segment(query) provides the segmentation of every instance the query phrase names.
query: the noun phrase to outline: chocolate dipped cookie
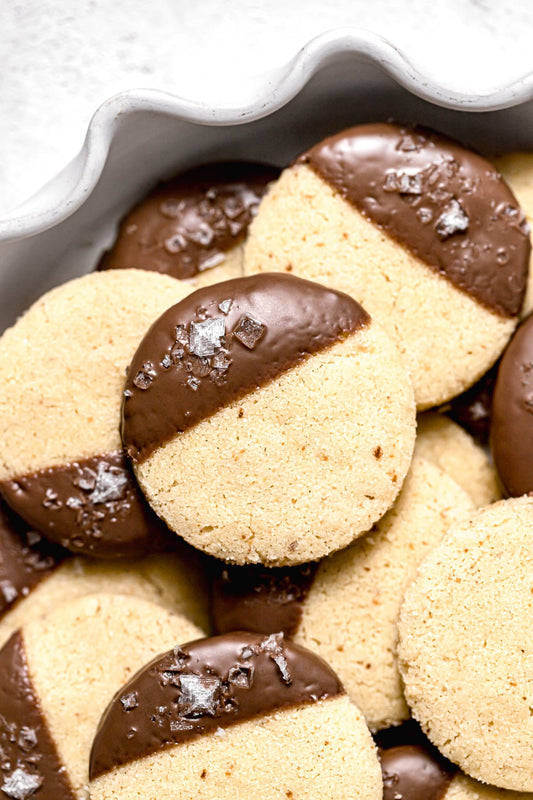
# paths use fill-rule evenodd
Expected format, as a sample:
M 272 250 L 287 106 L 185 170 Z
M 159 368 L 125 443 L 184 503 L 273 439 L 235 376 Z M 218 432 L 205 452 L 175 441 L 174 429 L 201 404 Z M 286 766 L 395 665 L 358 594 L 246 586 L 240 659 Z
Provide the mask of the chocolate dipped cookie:
M 132 361 L 124 393 L 122 438 L 146 498 L 170 528 L 199 549 L 230 562 L 287 565 L 313 560 L 344 546 L 370 527 L 393 504 L 409 466 L 414 440 L 414 404 L 411 384 L 393 344 L 358 303 L 347 295 L 289 275 L 271 274 L 233 280 L 198 290 L 163 314 L 147 333 Z
M 411 715 L 405 701 L 397 661 L 397 622 L 403 595 L 424 557 L 444 536 L 450 524 L 472 510 L 473 505 L 468 495 L 445 472 L 416 455 L 401 492 L 392 509 L 366 534 L 348 547 L 314 565 L 280 571 L 272 576 L 258 574 L 255 585 L 251 585 L 250 574 L 245 571 L 241 582 L 238 567 L 227 568 L 212 593 L 212 615 L 215 625 L 267 630 L 281 627 L 297 642 L 320 654 L 336 670 L 353 702 L 361 709 L 372 731 L 399 724 Z
M 447 138 L 424 129 L 381 123 L 355 127 L 325 139 L 298 158 L 281 176 L 263 200 L 251 226 L 245 252 L 245 274 L 278 269 L 315 280 L 354 296 L 396 341 L 413 380 L 417 405 L 421 410 L 450 399 L 474 383 L 496 361 L 515 327 L 525 292 L 530 250 L 529 227 L 514 195 L 491 163 Z
M 113 269 L 136 268 L 160 272 L 182 280 L 189 279 L 197 287 L 240 276 L 242 272 L 243 244 L 248 227 L 269 184 L 278 177 L 279 170 L 262 164 L 239 161 L 207 164 L 192 169 L 158 186 L 126 215 L 120 224 L 117 238 L 110 251 L 106 252 L 98 269 Z
M 3 446 L 0 458 L 0 493 L 14 510 L 45 537 L 73 551 L 101 557 L 134 556 L 167 545 L 167 531 L 144 501 L 122 449 L 119 430 L 124 374 L 142 333 L 163 310 L 189 292 L 176 280 L 156 273 L 122 271 L 95 273 L 69 282 L 43 295 L 0 339 L 0 362 L 3 378 L 0 388 L 0 432 Z
M 533 792 L 533 730 L 531 724 L 531 709 L 533 705 L 533 674 L 531 668 L 531 645 L 533 641 L 532 592 L 533 558 L 533 498 L 523 497 L 500 501 L 479 511 L 450 528 L 447 535 L 425 559 L 402 604 L 399 626 L 399 661 L 407 701 L 424 731 L 439 750 L 471 777 L 501 788 L 521 792 Z
M 233 633 L 184 645 L 154 659 L 118 692 L 101 720 L 91 753 L 91 800 L 154 798 L 241 800 L 252 797 L 277 798 L 306 798 L 327 797 L 333 800 L 378 800 L 382 797 L 381 776 L 376 750 L 360 713 L 349 701 L 336 675 L 322 659 L 277 635 Z
M 85 800 L 87 789 L 90 750 L 99 719 L 114 694 L 131 675 L 157 653 L 201 633 L 194 625 L 179 615 L 170 613 L 157 604 L 129 596 L 99 594 L 76 599 L 57 608 L 13 634 L 0 651 L 0 750 L 2 762 L 0 789 L 6 797 L 15 800 L 37 797 L 41 800 Z

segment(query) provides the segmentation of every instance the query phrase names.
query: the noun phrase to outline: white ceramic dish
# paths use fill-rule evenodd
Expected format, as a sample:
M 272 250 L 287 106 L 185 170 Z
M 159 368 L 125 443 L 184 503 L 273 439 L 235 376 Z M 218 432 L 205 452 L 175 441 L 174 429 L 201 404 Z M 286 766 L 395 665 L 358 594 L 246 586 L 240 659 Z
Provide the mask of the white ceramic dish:
M 451 134 L 489 156 L 514 149 L 533 149 L 533 78 L 529 75 L 489 95 L 470 97 L 429 84 L 411 68 L 406 57 L 378 37 L 336 33 L 317 37 L 286 68 L 266 77 L 248 105 L 240 108 L 212 108 L 156 91 L 131 91 L 109 99 L 95 114 L 80 155 L 23 207 L 0 221 L 0 331 L 13 321 L 35 298 L 54 285 L 93 269 L 103 248 L 111 241 L 118 218 L 153 184 L 183 168 L 211 159 L 237 158 L 259 160 L 283 166 L 298 153 L 330 132 L 360 122 L 393 118 L 400 121 L 417 121 Z

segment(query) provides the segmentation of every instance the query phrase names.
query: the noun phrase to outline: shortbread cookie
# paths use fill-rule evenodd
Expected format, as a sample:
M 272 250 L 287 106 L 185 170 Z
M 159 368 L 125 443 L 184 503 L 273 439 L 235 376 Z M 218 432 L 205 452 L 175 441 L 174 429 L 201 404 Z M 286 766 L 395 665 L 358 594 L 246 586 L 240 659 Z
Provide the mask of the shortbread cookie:
M 0 787 L 6 796 L 13 799 L 35 797 L 47 800 L 86 798 L 90 749 L 100 717 L 115 693 L 139 668 L 158 653 L 201 634 L 196 627 L 180 615 L 170 613 L 158 605 L 135 597 L 101 594 L 77 599 L 61 606 L 15 633 L 0 651 L 0 737 L 3 767 Z
M 273 270 L 288 271 L 350 293 L 396 340 L 413 379 L 417 404 L 420 410 L 446 401 L 472 385 L 497 360 L 514 328 L 524 297 L 530 249 L 528 225 L 516 199 L 499 174 L 487 161 L 448 139 L 426 130 L 374 123 L 346 130 L 319 143 L 285 170 L 263 200 L 250 229 L 245 252 L 245 274 Z
M 493 396 L 490 442 L 495 466 L 505 491 L 509 496 L 518 496 L 533 491 L 533 315 L 529 315 L 522 323 L 516 332 L 500 363 Z
M 154 273 L 122 270 L 88 275 L 56 288 L 37 301 L 0 339 L 0 366 L 3 377 L 0 388 L 0 491 L 13 509 L 48 538 L 76 552 L 100 556 L 137 555 L 161 544 L 167 533 L 143 500 L 122 450 L 119 428 L 124 372 L 144 331 L 160 313 L 189 292 L 177 280 Z
M 89 594 L 105 592 L 134 596 L 157 603 L 167 610 L 181 613 L 206 634 L 209 630 L 208 601 L 206 576 L 198 553 L 183 543 L 176 541 L 177 547 L 174 552 L 148 555 L 143 558 L 107 561 L 72 556 L 58 564 L 57 560 L 36 574 L 39 582 L 24 588 L 14 602 L 2 611 L 0 605 L 0 648 L 16 629 L 25 625 L 59 605 Z M 0 565 L 4 553 L 0 551 Z
M 349 543 L 368 528 L 390 507 L 399 491 L 410 462 L 414 437 L 414 405 L 411 385 L 394 346 L 357 303 L 348 296 L 290 275 L 272 274 L 239 279 L 198 290 L 164 314 L 150 329 L 132 361 L 124 395 L 122 438 L 147 499 L 169 527 L 199 549 L 230 562 L 287 565 L 314 560 Z
M 512 189 L 523 209 L 530 226 L 533 226 L 533 152 L 518 152 L 505 155 L 495 161 L 496 166 Z M 529 314 L 533 309 L 533 275 L 532 262 L 530 258 L 530 273 L 525 297 L 522 310 L 522 316 Z
M 533 640 L 532 590 L 533 562 L 533 498 L 523 497 L 498 502 L 475 513 L 469 519 L 455 525 L 425 560 L 402 605 L 399 628 L 400 636 L 399 656 L 406 697 L 414 715 L 432 742 L 467 774 L 481 781 L 506 789 L 523 792 L 533 792 L 533 728 L 531 724 L 531 709 L 533 705 L 533 673 L 531 667 L 531 644 Z
M 336 800 L 381 798 L 381 774 L 376 750 L 359 711 L 349 702 L 336 675 L 319 657 L 284 640 L 282 634 L 265 637 L 256 634 L 236 633 L 188 644 L 153 660 L 118 693 L 102 718 L 91 755 L 91 800 L 186 798 L 229 800 L 296 798 L 326 797 Z
M 251 629 L 283 629 L 301 644 L 319 653 L 337 672 L 351 698 L 362 711 L 371 730 L 397 725 L 410 716 L 404 698 L 396 659 L 397 619 L 404 592 L 425 555 L 441 540 L 450 524 L 473 509 L 468 495 L 445 473 L 432 463 L 415 455 L 403 488 L 394 506 L 369 532 L 349 547 L 322 561 L 316 567 L 305 565 L 299 577 L 296 569 L 277 572 L 268 583 L 251 585 L 250 574 L 244 573 L 244 585 L 239 583 L 238 568 L 227 568 L 225 581 L 217 584 L 213 594 L 212 616 L 215 624 Z
M 435 413 L 427 413 L 419 416 L 417 423 L 417 437 L 415 445 L 415 453 L 433 462 L 450 475 L 470 496 L 476 507 L 487 505 L 501 498 L 501 492 L 494 468 L 485 450 L 477 444 L 467 432 L 444 415 Z
M 192 279 L 196 287 L 240 276 L 242 272 L 243 243 L 250 222 L 269 183 L 277 178 L 279 170 L 262 164 L 243 162 L 227 162 L 203 165 L 190 170 L 168 182 L 161 184 L 127 214 L 120 225 L 116 242 L 100 262 L 99 269 L 138 268 L 168 274 L 179 279 Z

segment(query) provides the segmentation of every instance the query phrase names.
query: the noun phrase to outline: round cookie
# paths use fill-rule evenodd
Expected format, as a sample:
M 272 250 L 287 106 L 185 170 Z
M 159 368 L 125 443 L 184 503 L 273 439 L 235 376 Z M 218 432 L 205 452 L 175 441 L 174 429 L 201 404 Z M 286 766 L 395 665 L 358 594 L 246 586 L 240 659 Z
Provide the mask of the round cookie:
M 150 329 L 132 361 L 124 395 L 122 437 L 147 500 L 170 527 L 199 549 L 231 562 L 288 565 L 314 560 L 351 542 L 388 509 L 399 491 L 410 462 L 414 437 L 414 405 L 411 385 L 392 343 L 359 305 L 348 296 L 292 276 L 272 274 L 233 280 L 199 290 L 166 312 Z
M 196 627 L 180 615 L 170 613 L 157 604 L 129 596 L 101 594 L 76 599 L 59 607 L 15 633 L 0 651 L 0 714 L 5 723 L 0 730 L 0 741 L 4 763 L 9 762 L 9 768 L 2 773 L 0 789 L 10 798 L 28 798 L 39 788 L 38 797 L 46 800 L 86 798 L 90 750 L 99 719 L 115 693 L 144 663 L 160 652 L 200 634 Z
M 189 644 L 155 659 L 141 671 L 116 695 L 101 721 L 92 751 L 90 795 L 93 800 L 183 797 L 210 800 L 244 800 L 251 797 L 282 798 L 381 799 L 381 774 L 375 748 L 359 711 L 349 702 L 335 673 L 316 655 L 284 640 L 281 634 L 264 637 L 256 634 L 234 633 Z
M 530 227 L 533 225 L 533 152 L 518 152 L 516 153 L 509 153 L 495 160 L 495 165 L 514 192 L 524 211 Z M 532 262 L 530 258 L 530 270 L 525 297 L 522 310 L 522 316 L 528 315 L 533 309 L 533 275 Z
M 476 507 L 485 506 L 501 498 L 501 492 L 495 471 L 485 450 L 476 444 L 468 433 L 444 415 L 433 413 L 427 413 L 419 416 L 417 423 L 417 438 L 415 444 L 415 453 L 433 462 L 451 476 L 470 496 Z
M 76 552 L 105 557 L 138 555 L 169 541 L 166 530 L 144 501 L 122 450 L 119 429 L 124 372 L 145 329 L 166 308 L 185 296 L 189 290 L 170 277 L 138 270 L 91 274 L 62 285 L 43 296 L 0 338 L 0 366 L 3 376 L 0 392 L 0 436 L 3 444 L 0 459 L 0 492 L 13 509 L 48 538 Z
M 245 274 L 273 270 L 288 271 L 339 289 L 355 297 L 395 339 L 412 376 L 419 410 L 447 401 L 471 385 L 495 362 L 513 331 L 525 291 L 530 247 L 527 223 L 513 194 L 490 163 L 454 142 L 427 130 L 380 123 L 352 128 L 327 139 L 310 149 L 285 171 L 266 195 L 250 228 L 245 251 Z
M 243 162 L 226 162 L 203 165 L 190 170 L 175 178 L 159 185 L 127 214 L 120 224 L 117 239 L 110 251 L 106 252 L 98 269 L 138 268 L 168 274 L 179 279 L 191 279 L 197 287 L 240 276 L 242 272 L 243 244 L 249 224 L 269 183 L 277 178 L 279 170 L 262 164 Z
M 299 577 L 296 569 L 279 571 L 267 583 L 251 585 L 250 572 L 244 574 L 244 585 L 239 584 L 239 568 L 226 568 L 226 580 L 215 585 L 212 598 L 212 617 L 216 627 L 228 630 L 229 626 L 267 630 L 282 628 L 299 643 L 317 652 L 330 663 L 339 675 L 350 697 L 362 711 L 371 730 L 397 725 L 410 716 L 403 694 L 396 656 L 397 620 L 403 595 L 425 555 L 441 540 L 450 524 L 473 509 L 471 499 L 449 476 L 432 463 L 415 456 L 401 492 L 393 507 L 370 531 L 347 548 L 323 560 L 317 565 L 305 565 Z
M 531 709 L 533 705 L 533 674 L 531 668 L 531 644 L 533 637 L 532 595 L 533 555 L 533 498 L 523 497 L 498 502 L 479 511 L 451 528 L 448 534 L 423 563 L 402 604 L 399 627 L 399 656 L 406 697 L 413 713 L 432 742 L 467 774 L 481 781 L 506 789 L 523 792 L 533 792 L 533 729 L 531 725 Z
M 125 559 L 109 561 L 88 559 L 81 557 L 69 557 L 59 562 L 48 557 L 47 565 L 29 576 L 35 580 L 27 580 L 13 603 L 0 605 L 0 648 L 14 631 L 41 616 L 61 604 L 86 595 L 104 592 L 134 596 L 157 603 L 168 611 L 182 614 L 204 632 L 209 632 L 207 582 L 198 553 L 183 543 L 175 542 L 178 546 L 175 552 L 148 555 L 141 559 Z M 0 528 L 0 575 L 5 552 L 1 546 L 2 533 Z M 31 547 L 30 559 L 33 564 L 35 547 Z
M 514 497 L 533 491 L 533 315 L 529 315 L 519 326 L 501 360 L 498 372 L 493 396 L 490 441 L 495 467 L 506 494 Z

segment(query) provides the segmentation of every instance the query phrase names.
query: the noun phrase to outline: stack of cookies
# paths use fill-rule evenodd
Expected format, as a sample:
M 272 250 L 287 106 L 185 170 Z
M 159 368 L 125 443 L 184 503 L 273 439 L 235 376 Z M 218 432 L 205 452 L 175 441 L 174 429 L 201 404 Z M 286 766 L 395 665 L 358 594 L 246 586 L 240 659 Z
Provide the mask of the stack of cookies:
M 495 166 L 453 141 L 421 127 L 379 123 L 338 132 L 306 151 L 284 170 L 247 162 L 201 165 L 159 186 L 122 220 L 116 240 L 93 272 L 44 294 L 0 339 L 0 495 L 0 797 L 15 800 L 170 800 L 174 798 L 296 800 L 533 800 L 533 464 L 533 320 L 523 320 L 531 245 L 526 210 L 532 211 L 533 161 L 525 154 L 509 155 L 499 164 L 524 204 L 525 212 Z

